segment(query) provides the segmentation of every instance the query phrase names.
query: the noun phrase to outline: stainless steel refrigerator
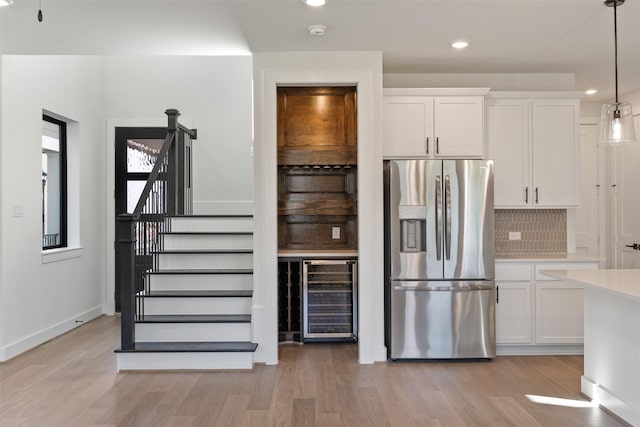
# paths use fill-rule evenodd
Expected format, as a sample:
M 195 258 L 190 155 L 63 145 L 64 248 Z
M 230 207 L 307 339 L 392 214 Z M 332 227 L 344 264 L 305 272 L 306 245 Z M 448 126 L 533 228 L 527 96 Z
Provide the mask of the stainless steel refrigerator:
M 493 160 L 391 160 L 384 163 L 385 191 L 385 262 L 386 336 L 390 359 L 442 359 L 491 358 L 495 357 L 494 208 L 493 183 Z

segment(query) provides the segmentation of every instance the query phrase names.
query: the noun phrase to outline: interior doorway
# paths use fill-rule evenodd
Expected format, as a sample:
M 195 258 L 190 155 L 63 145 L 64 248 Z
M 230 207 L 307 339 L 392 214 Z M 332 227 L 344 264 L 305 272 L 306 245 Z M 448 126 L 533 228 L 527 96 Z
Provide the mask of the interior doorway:
M 611 147 L 613 168 L 612 179 L 612 190 L 614 201 L 613 205 L 612 224 L 614 241 L 612 247 L 613 268 L 640 268 L 640 185 L 640 149 L 637 143 Z M 636 140 L 639 140 L 640 132 L 640 115 L 634 117 L 634 123 L 636 134 Z
M 278 330 L 280 342 L 358 342 L 357 304 L 357 264 L 358 246 L 357 173 L 358 172 L 356 86 L 279 86 L 277 90 L 277 163 L 278 185 Z
M 114 190 L 115 220 L 121 213 L 132 213 L 135 208 L 162 146 L 167 133 L 167 127 L 115 127 L 115 173 Z M 115 311 L 120 313 L 120 285 L 116 279 L 114 296 L 115 300 Z M 115 272 L 119 271 L 118 258 L 115 258 Z

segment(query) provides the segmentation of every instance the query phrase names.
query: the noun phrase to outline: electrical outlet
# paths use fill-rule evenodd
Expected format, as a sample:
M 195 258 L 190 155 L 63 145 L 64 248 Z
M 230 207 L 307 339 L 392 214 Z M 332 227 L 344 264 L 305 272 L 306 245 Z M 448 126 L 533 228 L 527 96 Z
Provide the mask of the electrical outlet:
M 23 205 L 19 204 L 14 204 L 12 207 L 12 216 L 15 217 L 22 217 L 23 215 Z
M 509 232 L 509 234 L 508 236 L 510 241 L 519 240 L 521 240 L 521 232 L 517 231 L 519 232 Z
M 332 227 L 332 239 L 337 240 L 341 239 L 340 238 L 341 232 L 340 227 Z

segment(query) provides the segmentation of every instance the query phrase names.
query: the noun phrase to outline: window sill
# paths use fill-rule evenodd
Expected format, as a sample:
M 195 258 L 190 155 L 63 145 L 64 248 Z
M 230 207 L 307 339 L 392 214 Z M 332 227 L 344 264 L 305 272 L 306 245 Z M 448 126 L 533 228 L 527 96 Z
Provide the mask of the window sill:
M 83 251 L 83 247 L 68 247 L 64 248 L 46 250 L 42 251 L 42 264 L 44 264 L 62 261 L 74 258 L 78 258 L 82 256 Z

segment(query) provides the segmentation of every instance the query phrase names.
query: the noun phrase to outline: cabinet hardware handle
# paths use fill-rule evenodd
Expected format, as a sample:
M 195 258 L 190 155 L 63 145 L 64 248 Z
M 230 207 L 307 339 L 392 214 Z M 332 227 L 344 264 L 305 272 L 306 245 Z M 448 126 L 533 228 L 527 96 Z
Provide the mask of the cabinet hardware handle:
M 429 138 L 427 135 L 426 140 L 426 154 L 429 155 Z
M 496 286 L 496 303 L 499 303 L 499 286 Z
M 525 204 L 528 204 L 528 187 L 525 187 Z
M 436 154 L 439 154 L 439 137 L 436 137 Z
M 538 192 L 538 187 L 536 187 L 535 190 L 535 203 L 537 204 L 539 203 Z

